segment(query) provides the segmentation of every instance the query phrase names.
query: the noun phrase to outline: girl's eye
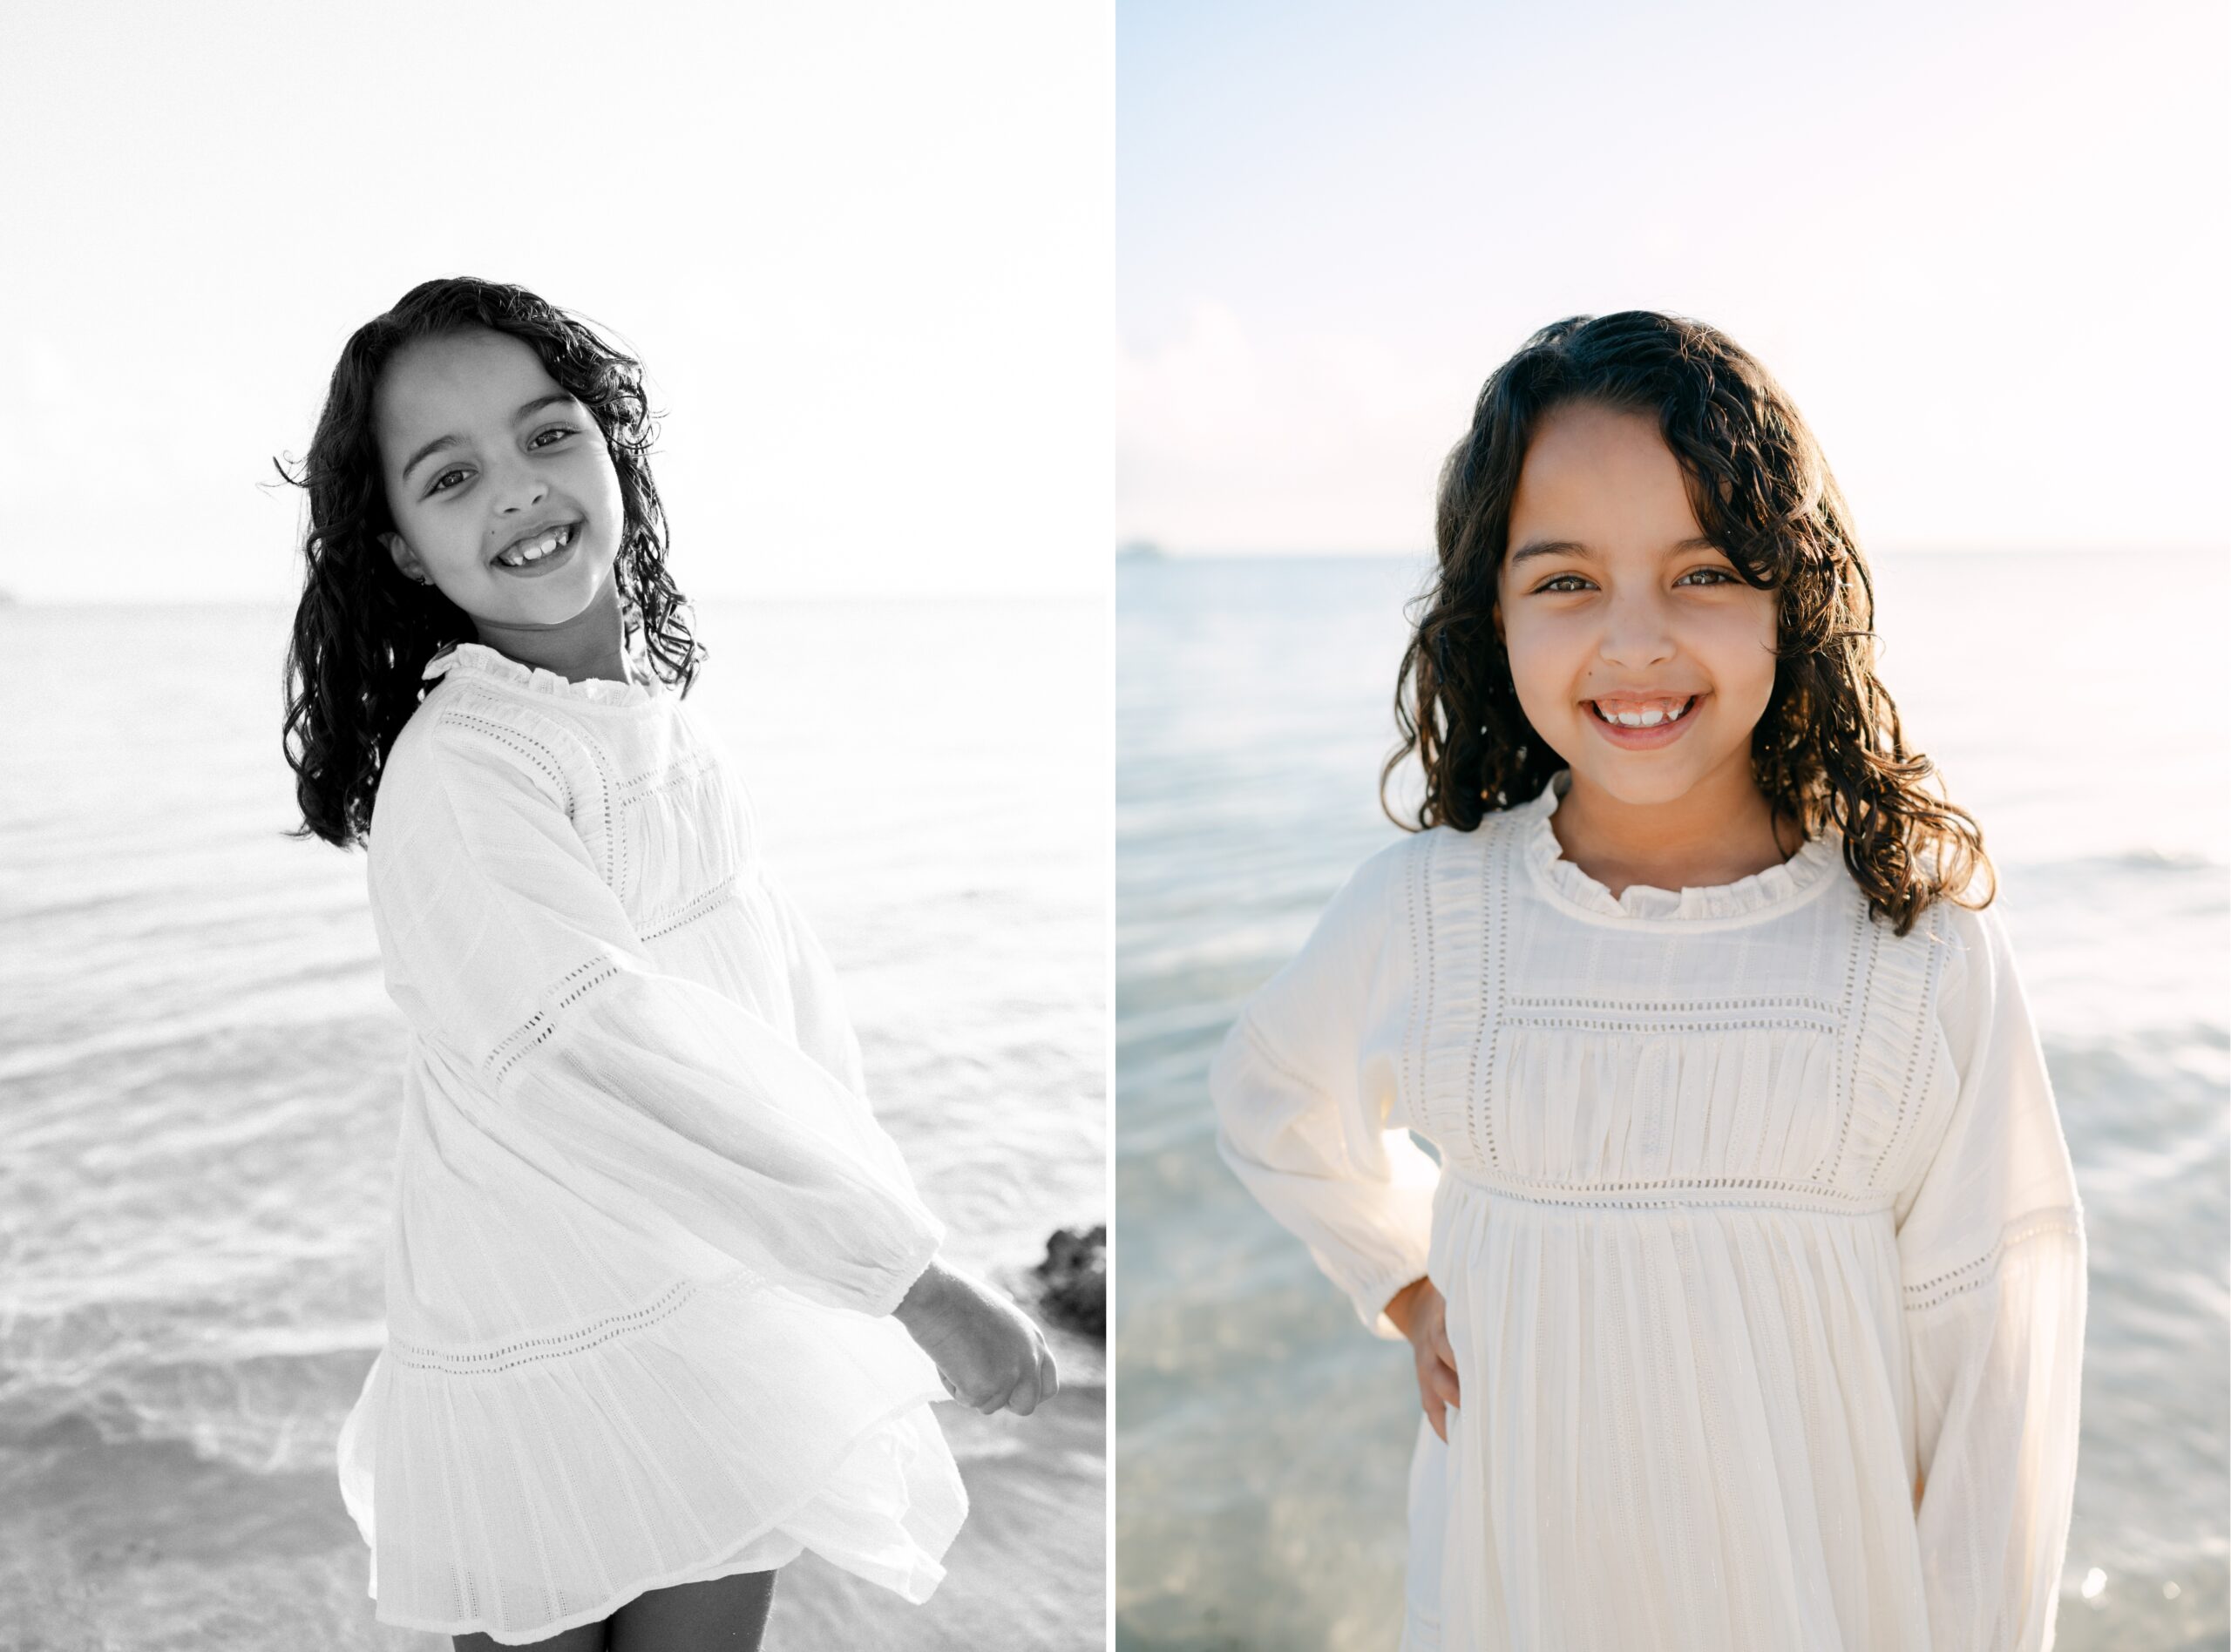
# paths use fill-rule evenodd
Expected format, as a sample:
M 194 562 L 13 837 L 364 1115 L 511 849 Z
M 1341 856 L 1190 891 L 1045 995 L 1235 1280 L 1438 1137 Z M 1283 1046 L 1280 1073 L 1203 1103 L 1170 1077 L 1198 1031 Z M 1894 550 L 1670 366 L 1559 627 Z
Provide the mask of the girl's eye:
M 1714 567 L 1694 569 L 1682 577 L 1683 581 L 1698 573 L 1712 575 L 1718 582 L 1734 582 L 1734 578 L 1728 570 Z M 1539 592 L 1555 592 L 1566 580 L 1580 580 L 1585 584 L 1583 576 L 1568 573 L 1556 576 L 1536 588 Z
M 573 427 L 553 426 L 539 431 L 531 439 L 530 446 L 538 449 L 546 448 L 553 443 L 578 433 Z M 429 496 L 450 490 L 449 478 L 466 476 L 466 472 L 459 469 L 451 469 L 435 477 L 428 490 Z

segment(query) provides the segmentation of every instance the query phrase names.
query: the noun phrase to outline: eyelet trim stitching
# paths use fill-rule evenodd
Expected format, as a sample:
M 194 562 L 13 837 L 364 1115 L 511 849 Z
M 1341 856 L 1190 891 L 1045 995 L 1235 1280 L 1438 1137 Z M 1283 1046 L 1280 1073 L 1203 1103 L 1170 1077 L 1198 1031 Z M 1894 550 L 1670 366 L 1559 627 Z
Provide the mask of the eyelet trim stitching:
M 556 1023 L 546 1011 L 540 1009 L 497 1046 L 488 1055 L 492 1080 L 499 1080 L 522 1056 L 548 1039 L 557 1030 Z M 559 980 L 553 990 L 557 995 L 550 1010 L 566 1009 L 594 987 L 619 974 L 619 964 L 609 958 L 600 957 L 586 961 Z
M 629 870 L 627 837 L 614 804 L 614 779 L 605 751 L 593 741 L 583 740 L 579 743 L 588 756 L 600 788 L 601 823 L 604 835 L 607 885 L 624 897 Z
M 1538 1009 L 1568 1008 L 1622 1012 L 1701 1012 L 1727 1009 L 1791 1009 L 1811 1012 L 1841 1026 L 1834 1004 L 1807 996 L 1685 1000 L 1629 1000 L 1568 997 L 1536 997 L 1511 996 L 1502 1000 L 1509 1005 Z
M 536 764 L 561 792 L 569 823 L 575 812 L 575 796 L 554 754 L 541 743 L 512 728 L 459 709 L 445 709 L 438 718 L 439 724 L 464 727 L 509 746 Z
M 1864 1040 L 1866 1012 L 1871 1005 L 1876 985 L 1882 978 L 1882 952 L 1886 944 L 1884 931 L 1871 925 L 1868 933 L 1870 942 L 1864 987 L 1854 1017 L 1858 1026 L 1850 1042 L 1850 1084 L 1847 1091 L 1834 1153 L 1828 1162 L 1831 1180 L 1841 1171 L 1848 1143 L 1849 1129 L 1861 1105 L 1861 1064 L 1858 1057 Z
M 731 873 L 712 887 L 654 922 L 654 926 L 639 931 L 640 938 L 647 942 L 668 933 L 706 915 L 731 898 L 735 893 L 736 874 Z
M 1828 1155 L 1815 1163 L 1812 1174 L 1816 1178 L 1826 1178 L 1841 1161 L 1846 1134 L 1859 1103 L 1860 1069 L 1859 1053 L 1864 1035 L 1864 983 L 1874 978 L 1871 962 L 1863 977 L 1859 964 L 1862 941 L 1879 948 L 1880 935 L 1865 924 L 1863 911 L 1856 920 L 1847 917 L 1851 937 L 1846 956 L 1844 1036 L 1838 1040 L 1837 1057 L 1842 1066 L 1835 1089 L 1843 1098 L 1836 1141 Z
M 682 1280 L 644 1307 L 605 1317 L 568 1332 L 519 1340 L 493 1350 L 471 1354 L 456 1354 L 423 1346 L 390 1336 L 389 1343 L 401 1365 L 467 1376 L 492 1374 L 523 1364 L 566 1357 L 661 1321 L 683 1306 L 697 1290 L 694 1281 Z
M 1421 984 L 1430 981 L 1430 958 L 1423 953 L 1419 918 L 1419 888 L 1431 846 L 1429 838 L 1422 850 L 1408 852 L 1404 862 L 1404 894 L 1407 925 L 1406 933 L 1416 979 Z M 1423 1096 L 1416 1083 L 1420 1043 L 1418 1037 L 1421 992 L 1412 991 L 1403 1039 L 1402 1087 L 1407 1115 L 1415 1120 L 1425 1117 Z M 1430 923 L 1430 904 L 1427 904 L 1427 922 Z
M 1966 1294 L 1997 1277 L 2004 1254 L 2016 1246 L 2052 1232 L 2083 1241 L 2080 1212 L 2074 1207 L 2055 1207 L 2032 1211 L 2006 1224 L 1989 1251 L 1976 1260 L 1924 1282 L 1903 1287 L 1904 1305 L 1908 1311 L 1921 1311 Z
M 1931 944 L 1926 955 L 1922 986 L 1914 1016 L 1914 1038 L 1901 1091 L 1896 1119 L 1868 1174 L 1869 1183 L 1879 1182 L 1886 1163 L 1902 1141 L 1909 1117 L 1915 1113 L 1914 1101 L 1924 1050 L 1934 1051 L 1928 1036 L 1933 1026 L 1936 986 L 1941 972 L 1942 947 Z M 1925 924 L 1919 926 L 1920 934 L 1933 940 L 1943 917 L 1942 908 L 1932 903 Z
M 1451 851 L 1448 838 L 1437 834 L 1427 842 L 1421 870 L 1421 898 L 1424 919 L 1423 947 L 1427 963 L 1425 988 L 1419 1025 L 1419 1067 L 1421 1095 L 1430 1108 L 1435 1092 L 1435 1069 L 1431 1042 L 1440 985 L 1438 962 L 1439 940 L 1434 900 L 1435 886 L 1441 874 L 1440 861 Z
M 1894 1209 L 1895 1193 L 1858 1192 L 1771 1177 L 1669 1177 L 1581 1185 L 1543 1182 L 1498 1174 L 1491 1175 L 1451 1165 L 1449 1173 L 1494 1195 L 1541 1204 L 1643 1209 L 1698 1207 L 1808 1209 L 1828 1214 L 1869 1215 Z M 1750 1196 L 1727 1196 L 1720 1189 Z
M 710 755 L 695 750 L 674 760 L 663 768 L 636 775 L 618 787 L 618 804 L 623 809 L 678 782 L 695 778 L 714 767 Z
M 1719 1019 L 1649 1021 L 1506 1013 L 1499 1018 L 1499 1026 L 1651 1033 L 1665 1032 L 1710 1033 L 1739 1030 L 1797 1030 L 1834 1034 L 1841 1029 L 1833 1019 L 1803 1019 L 1793 1018 Z
M 1479 992 L 1481 1009 L 1463 1093 L 1468 1102 L 1466 1125 L 1475 1156 L 1491 1168 L 1500 1164 L 1494 1129 L 1495 1059 L 1489 1053 L 1485 1086 L 1479 1081 L 1481 1057 L 1490 1027 L 1499 1025 L 1506 951 L 1503 932 L 1507 913 L 1507 880 L 1496 877 L 1500 858 L 1482 847 L 1480 856 L 1481 897 L 1482 931 Z

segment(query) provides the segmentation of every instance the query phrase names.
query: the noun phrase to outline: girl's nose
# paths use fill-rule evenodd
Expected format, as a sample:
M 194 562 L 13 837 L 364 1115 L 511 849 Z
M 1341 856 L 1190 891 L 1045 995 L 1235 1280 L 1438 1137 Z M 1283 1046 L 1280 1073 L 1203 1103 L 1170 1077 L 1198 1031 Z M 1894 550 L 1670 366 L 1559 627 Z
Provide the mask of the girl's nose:
M 1643 667 L 1671 657 L 1675 651 L 1672 631 L 1662 606 L 1651 595 L 1612 601 L 1598 649 L 1603 658 L 1629 668 Z
M 498 484 L 496 491 L 497 510 L 506 514 L 533 509 L 548 493 L 548 482 L 533 466 L 515 462 L 494 479 Z

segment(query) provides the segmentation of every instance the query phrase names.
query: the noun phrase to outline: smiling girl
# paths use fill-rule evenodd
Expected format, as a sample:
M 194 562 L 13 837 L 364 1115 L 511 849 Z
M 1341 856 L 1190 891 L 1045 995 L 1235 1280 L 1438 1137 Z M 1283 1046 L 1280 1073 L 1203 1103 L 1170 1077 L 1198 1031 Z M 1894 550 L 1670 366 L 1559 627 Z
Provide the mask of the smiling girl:
M 732 758 L 684 699 L 703 658 L 669 570 L 640 368 L 582 323 L 520 288 L 461 278 L 424 283 L 351 336 L 337 365 L 302 476 L 310 505 L 286 735 L 307 834 L 368 848 L 367 882 L 388 991 L 409 1027 L 386 1283 L 387 1335 L 338 1440 L 342 1497 L 372 1551 L 370 1588 L 381 1623 L 450 1634 L 458 1643 L 640 1649 L 757 1645 L 776 1569 L 807 1550 L 918 1602 L 934 1590 L 966 1500 L 930 1402 L 1030 1413 L 1056 1386 L 1039 1330 L 1005 1297 L 938 1260 L 943 1232 L 865 1098 L 859 1051 L 824 952 L 767 870 Z
M 1411 1468 L 1407 1647 L 2007 1652 L 2049 1644 L 2072 1506 L 2086 1297 L 2082 1210 L 2052 1093 L 1973 819 L 1919 789 L 1935 765 L 1909 748 L 1874 665 L 1871 583 L 1834 481 L 1797 410 L 1761 365 L 1712 328 L 1645 311 L 1549 326 L 1491 376 L 1441 479 L 1437 572 L 1402 665 L 1398 765 L 1414 754 L 1427 782 L 1416 831 L 1353 874 L 1296 958 L 1248 1003 L 1211 1070 L 1224 1158 L 1384 1337 L 1410 1339 L 1423 1412 Z

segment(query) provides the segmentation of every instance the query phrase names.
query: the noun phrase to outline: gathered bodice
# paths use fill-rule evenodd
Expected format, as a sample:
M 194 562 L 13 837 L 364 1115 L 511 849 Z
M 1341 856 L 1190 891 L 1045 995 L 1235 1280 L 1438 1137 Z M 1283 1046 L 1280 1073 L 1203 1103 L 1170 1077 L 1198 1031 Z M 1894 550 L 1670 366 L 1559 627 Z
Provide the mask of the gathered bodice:
M 1383 1087 L 1388 1124 L 1408 1124 L 1432 1141 L 1448 1169 L 1509 1190 L 1604 1202 L 1738 1199 L 1831 1209 L 1891 1209 L 1941 1128 L 1955 1084 L 1943 1038 L 1927 1016 L 1947 950 L 1947 911 L 1941 904 L 1901 939 L 1842 873 L 1834 835 L 1812 837 L 1790 861 L 1727 885 L 1671 891 L 1635 884 L 1617 898 L 1557 850 L 1549 823 L 1555 790 L 1471 834 L 1435 829 L 1396 848 L 1384 870 L 1390 915 L 1429 914 L 1429 922 L 1401 925 L 1374 972 L 1356 1055 Z

